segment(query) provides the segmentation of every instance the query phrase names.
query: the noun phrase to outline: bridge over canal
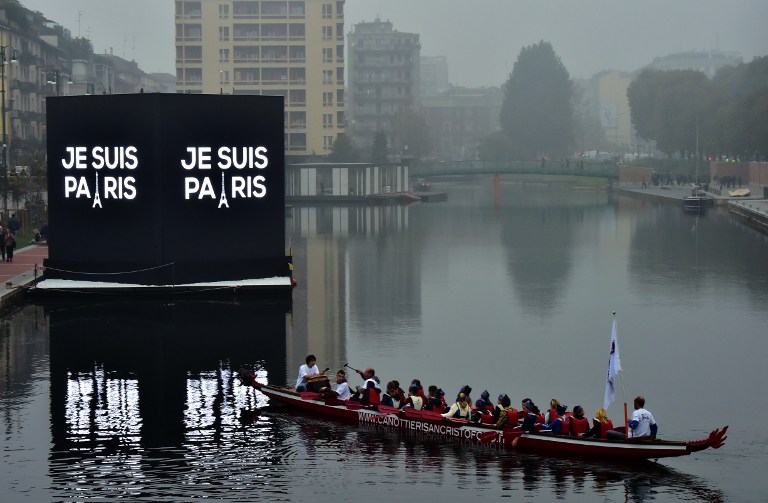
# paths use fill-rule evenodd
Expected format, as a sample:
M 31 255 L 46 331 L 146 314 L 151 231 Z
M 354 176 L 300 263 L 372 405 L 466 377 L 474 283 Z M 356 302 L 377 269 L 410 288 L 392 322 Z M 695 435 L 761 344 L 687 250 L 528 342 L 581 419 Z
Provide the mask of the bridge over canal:
M 575 176 L 608 178 L 613 179 L 618 178 L 618 166 L 614 163 L 588 162 L 581 163 L 571 162 L 567 166 L 557 161 L 548 161 L 543 163 L 539 161 L 459 161 L 427 162 L 423 161 L 410 167 L 410 174 L 411 178 L 462 175 L 480 175 L 487 174 L 494 175 L 509 174 Z

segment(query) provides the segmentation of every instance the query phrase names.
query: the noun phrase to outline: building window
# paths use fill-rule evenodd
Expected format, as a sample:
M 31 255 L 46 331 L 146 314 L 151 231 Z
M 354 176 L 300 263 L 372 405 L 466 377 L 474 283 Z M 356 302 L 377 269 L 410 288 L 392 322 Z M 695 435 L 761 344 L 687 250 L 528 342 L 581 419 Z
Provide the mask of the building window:
M 230 57 L 230 53 L 229 49 L 219 49 L 219 62 L 229 62 Z
M 219 7 L 219 18 L 222 19 L 228 19 L 229 17 L 229 5 L 227 4 L 219 4 L 218 9 Z
M 219 27 L 219 40 L 222 41 L 229 41 L 230 34 L 229 31 L 229 27 Z
M 323 144 L 324 148 L 329 149 L 333 146 L 333 136 L 324 136 L 323 139 Z
M 332 70 L 323 70 L 323 83 L 326 84 L 332 84 L 333 82 L 333 74 Z
M 322 62 L 325 63 L 332 63 L 333 61 L 333 49 L 329 48 L 323 48 L 322 51 Z
M 322 7 L 322 18 L 324 19 L 328 19 L 332 18 L 332 4 L 323 4 Z
M 322 34 L 323 40 L 331 40 L 332 38 L 333 29 L 332 26 L 323 26 L 322 29 Z
M 323 114 L 323 127 L 325 128 L 329 128 L 333 127 L 333 114 Z
M 220 71 L 220 84 L 229 84 L 230 80 L 230 72 L 228 71 Z
M 333 106 L 333 93 L 331 92 L 324 92 L 323 95 L 323 106 Z

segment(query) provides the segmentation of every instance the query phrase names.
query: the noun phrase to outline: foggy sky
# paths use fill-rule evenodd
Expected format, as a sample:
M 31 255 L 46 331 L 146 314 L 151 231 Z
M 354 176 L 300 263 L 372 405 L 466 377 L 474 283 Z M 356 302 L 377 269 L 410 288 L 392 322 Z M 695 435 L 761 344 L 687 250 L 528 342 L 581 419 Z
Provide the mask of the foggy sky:
M 521 48 L 542 40 L 551 42 L 572 78 L 587 78 L 603 70 L 633 71 L 649 63 L 656 57 L 689 50 L 718 50 L 739 52 L 746 63 L 756 56 L 768 55 L 768 0 L 370 0 L 346 0 L 345 30 L 348 34 L 355 22 L 390 19 L 398 31 L 420 33 L 423 55 L 448 57 L 451 84 L 468 86 L 498 86 L 506 80 Z M 22 4 L 71 30 L 74 36 L 82 35 L 92 39 L 95 53 L 111 52 L 128 60 L 136 60 L 143 71 L 175 73 L 174 0 L 21 0 Z

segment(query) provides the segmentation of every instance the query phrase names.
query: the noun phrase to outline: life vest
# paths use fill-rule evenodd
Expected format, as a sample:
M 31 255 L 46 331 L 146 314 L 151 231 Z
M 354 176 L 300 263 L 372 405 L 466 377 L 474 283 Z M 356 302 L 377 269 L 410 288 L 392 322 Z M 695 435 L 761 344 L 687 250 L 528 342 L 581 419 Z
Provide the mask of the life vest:
M 601 431 L 601 438 L 605 439 L 607 436 L 608 431 L 614 429 L 614 428 L 613 424 L 611 420 L 606 421 L 608 422 L 602 422 L 600 423 Z
M 553 434 L 562 434 L 562 431 L 564 423 L 563 418 L 559 417 L 554 417 L 554 420 L 551 416 L 548 425 Z
M 559 415 L 558 414 L 556 408 L 550 408 L 545 417 L 545 419 L 547 419 L 549 424 L 553 423 L 555 420 L 559 419 L 564 420 L 563 416 Z
M 372 406 L 380 404 L 380 396 L 381 392 L 376 383 L 373 379 L 369 379 L 365 383 L 366 387 L 363 393 L 361 402 L 363 405 Z
M 589 430 L 589 421 L 585 418 L 580 419 L 575 417 L 571 417 L 569 423 L 570 421 L 570 432 L 572 436 L 577 436 L 580 434 L 586 434 Z

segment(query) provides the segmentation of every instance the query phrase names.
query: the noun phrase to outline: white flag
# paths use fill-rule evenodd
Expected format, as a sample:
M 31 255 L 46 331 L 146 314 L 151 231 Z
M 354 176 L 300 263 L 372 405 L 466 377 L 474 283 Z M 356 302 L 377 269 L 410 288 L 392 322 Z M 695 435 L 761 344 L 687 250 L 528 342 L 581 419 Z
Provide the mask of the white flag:
M 622 369 L 621 366 L 619 352 L 619 346 L 617 341 L 616 324 L 616 320 L 614 316 L 611 337 L 611 344 L 607 376 L 604 400 L 604 409 L 608 409 L 609 405 L 615 400 L 615 381 L 618 374 Z

